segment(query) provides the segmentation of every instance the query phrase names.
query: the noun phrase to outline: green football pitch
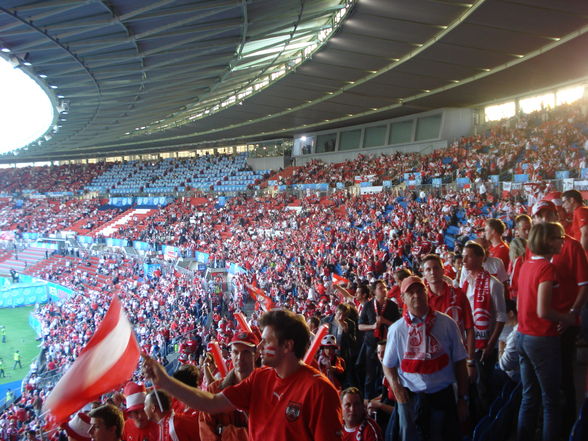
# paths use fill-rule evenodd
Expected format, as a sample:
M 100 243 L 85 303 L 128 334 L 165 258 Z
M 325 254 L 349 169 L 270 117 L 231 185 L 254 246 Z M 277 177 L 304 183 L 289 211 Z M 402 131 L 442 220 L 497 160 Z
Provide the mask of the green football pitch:
M 12 382 L 22 379 L 29 372 L 31 362 L 37 357 L 40 351 L 39 345 L 40 341 L 36 340 L 37 336 L 29 324 L 28 319 L 33 307 L 19 307 L 17 308 L 4 308 L 0 309 L 0 326 L 5 326 L 6 330 L 6 343 L 2 343 L 0 336 L 0 357 L 3 361 L 3 367 L 6 375 L 4 378 L 0 377 L 0 384 Z M 17 349 L 22 356 L 21 360 L 22 368 L 13 369 L 14 363 L 13 355 Z

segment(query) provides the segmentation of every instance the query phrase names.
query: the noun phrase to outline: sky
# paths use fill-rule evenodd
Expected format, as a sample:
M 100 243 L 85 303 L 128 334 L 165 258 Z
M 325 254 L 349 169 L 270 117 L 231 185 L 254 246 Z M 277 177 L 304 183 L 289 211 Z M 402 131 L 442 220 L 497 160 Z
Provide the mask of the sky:
M 52 124 L 53 116 L 53 107 L 49 98 L 45 92 L 35 81 L 19 68 L 15 68 L 4 58 L 0 57 L 0 153 L 4 153 L 24 146 L 35 140 L 44 134 Z

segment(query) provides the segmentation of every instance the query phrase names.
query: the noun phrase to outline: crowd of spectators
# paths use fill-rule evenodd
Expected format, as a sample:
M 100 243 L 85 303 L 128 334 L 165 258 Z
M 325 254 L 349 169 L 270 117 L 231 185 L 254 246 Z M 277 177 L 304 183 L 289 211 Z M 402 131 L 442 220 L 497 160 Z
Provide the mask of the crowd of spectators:
M 81 190 L 96 177 L 105 172 L 112 164 L 104 162 L 90 164 L 72 164 L 16 168 L 0 169 L 0 193 L 19 193 L 28 191 L 32 191 L 40 193 L 51 192 L 73 192 Z
M 321 321 L 330 325 L 330 332 L 337 336 L 338 352 L 346 366 L 337 378 L 340 387 L 357 386 L 376 416 L 384 430 L 393 403 L 387 390 L 381 389 L 382 367 L 376 357 L 378 341 L 385 337 L 387 328 L 374 328 L 365 305 L 391 305 L 390 322 L 399 318 L 402 310 L 401 281 L 412 273 L 420 274 L 424 257 L 432 253 L 442 257 L 445 272 L 452 285 L 464 287 L 460 279 L 462 269 L 457 258 L 469 239 L 484 237 L 488 218 L 499 219 L 506 225 L 499 238 L 508 242 L 521 235 L 517 228 L 520 215 L 530 211 L 525 192 L 504 194 L 490 188 L 482 194 L 470 188 L 445 187 L 427 191 L 409 189 L 355 196 L 346 189 L 324 196 L 313 193 L 298 197 L 287 193 L 259 197 L 235 196 L 219 207 L 215 199 L 179 199 L 139 223 L 122 226 L 115 236 L 128 239 L 177 246 L 184 250 L 208 252 L 210 261 L 234 262 L 246 270 L 232 277 L 231 290 L 224 292 L 219 281 L 208 281 L 196 273 L 176 271 L 165 265 L 149 275 L 140 261 L 113 254 L 69 258 L 43 270 L 41 277 L 72 288 L 76 293 L 66 301 L 38 306 L 36 313 L 42 322 L 45 363 L 26 385 L 22 400 L 2 415 L 4 436 L 10 438 L 9 429 L 39 429 L 38 408 L 53 382 L 39 382 L 37 374 L 48 371 L 62 372 L 69 367 L 102 318 L 113 293 L 120 295 L 143 350 L 164 363 L 177 344 L 196 341 L 201 353 L 208 342 L 214 339 L 228 346 L 237 328 L 232 313 L 246 309 L 260 289 L 274 306 L 286 307 L 305 316 L 314 332 Z M 312 162 L 293 175 L 290 183 L 313 182 L 353 182 L 354 176 L 376 174 L 380 180 L 406 172 L 420 172 L 427 178 L 468 176 L 474 181 L 490 174 L 517 173 L 524 168 L 533 178 L 551 179 L 556 171 L 566 169 L 577 175 L 585 163 L 585 120 L 574 107 L 545 121 L 537 116 L 519 117 L 512 128 L 495 127 L 483 135 L 462 140 L 447 149 L 420 159 L 415 154 L 360 158 L 336 166 Z M 29 200 L 31 215 L 6 203 L 0 210 L 5 229 L 18 224 L 23 231 L 56 231 L 95 214 L 99 201 L 89 200 L 82 203 L 61 203 L 48 200 Z M 266 304 L 259 300 L 249 318 L 255 328 Z M 446 244 L 445 234 L 449 226 L 459 229 L 453 249 Z M 533 189 L 532 201 L 542 198 L 551 189 L 546 186 Z M 319 368 L 338 364 L 335 358 L 324 364 L 326 350 L 314 364 Z M 196 362 L 204 369 L 204 359 L 192 356 L 184 360 Z M 348 280 L 344 288 L 333 282 L 335 276 Z M 368 349 L 362 342 L 367 333 L 373 338 Z M 351 336 L 343 349 L 342 335 L 353 332 Z M 99 275 L 108 276 L 107 289 Z M 356 363 L 362 349 L 364 358 Z M 506 331 L 500 341 L 507 341 Z
M 0 230 L 7 231 L 13 231 L 17 233 L 30 232 L 45 236 L 72 229 L 72 227 L 80 227 L 75 230 L 79 233 L 87 232 L 109 220 L 119 214 L 121 210 L 117 209 L 103 210 L 99 208 L 104 205 L 105 201 L 99 198 L 83 199 L 28 198 L 24 199 L 17 198 L 0 201 Z
M 320 160 L 313 160 L 302 167 L 294 169 L 293 174 L 283 178 L 277 174 L 268 179 L 278 181 L 278 185 L 321 183 L 353 185 L 356 177 L 374 176 L 373 182 L 380 183 L 386 179 L 398 185 L 406 173 L 421 173 L 422 184 L 430 184 L 433 178 L 442 178 L 444 182 L 451 182 L 460 177 L 468 177 L 473 182 L 478 180 L 487 181 L 489 175 L 509 175 L 527 173 L 531 181 L 553 179 L 556 171 L 565 170 L 573 171 L 571 177 L 579 177 L 579 171 L 586 166 L 586 160 L 583 152 L 587 145 L 587 126 L 585 118 L 578 106 L 562 107 L 547 113 L 522 114 L 501 124 L 493 126 L 483 133 L 463 138 L 450 144 L 447 148 L 434 151 L 426 156 L 418 153 L 372 154 L 360 154 L 354 159 L 339 163 L 325 163 Z

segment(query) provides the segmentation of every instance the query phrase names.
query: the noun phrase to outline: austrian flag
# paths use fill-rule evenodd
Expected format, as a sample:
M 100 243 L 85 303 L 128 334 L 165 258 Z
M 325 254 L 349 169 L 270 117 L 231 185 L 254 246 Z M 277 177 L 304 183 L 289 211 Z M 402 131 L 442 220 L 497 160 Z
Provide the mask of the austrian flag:
M 124 312 L 119 298 L 114 295 L 109 309 L 94 335 L 80 353 L 74 363 L 62 377 L 45 401 L 44 410 L 50 414 L 49 419 L 58 424 L 66 421 L 68 417 L 88 403 L 97 399 L 103 394 L 109 392 L 123 384 L 130 379 L 138 363 L 140 350 L 131 326 Z
M 275 306 L 273 301 L 270 296 L 269 296 L 260 288 L 251 284 L 245 284 L 251 296 L 256 302 L 258 304 L 266 311 L 272 310 Z
M 348 279 L 338 275 L 339 274 L 333 273 L 332 274 L 332 281 L 334 285 L 338 285 L 349 284 L 349 280 Z

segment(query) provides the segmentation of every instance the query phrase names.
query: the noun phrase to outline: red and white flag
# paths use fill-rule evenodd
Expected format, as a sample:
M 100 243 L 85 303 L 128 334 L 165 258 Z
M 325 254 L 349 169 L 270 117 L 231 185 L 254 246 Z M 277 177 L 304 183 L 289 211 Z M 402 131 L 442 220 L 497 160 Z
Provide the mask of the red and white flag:
M 109 392 L 127 382 L 131 377 L 138 364 L 140 349 L 130 324 L 124 312 L 120 299 L 115 295 L 112 300 L 109 309 L 94 335 L 80 353 L 74 363 L 62 377 L 45 401 L 43 410 L 49 413 L 49 419 L 56 424 L 60 424 L 86 404 L 97 399 L 103 394 Z
M 260 288 L 251 284 L 247 284 L 246 286 L 251 296 L 262 309 L 267 312 L 275 307 L 275 303 L 273 301 L 270 296 L 269 296 Z
M 336 273 L 332 273 L 332 281 L 334 285 L 338 285 L 349 284 L 349 280 L 348 279 L 338 275 Z

